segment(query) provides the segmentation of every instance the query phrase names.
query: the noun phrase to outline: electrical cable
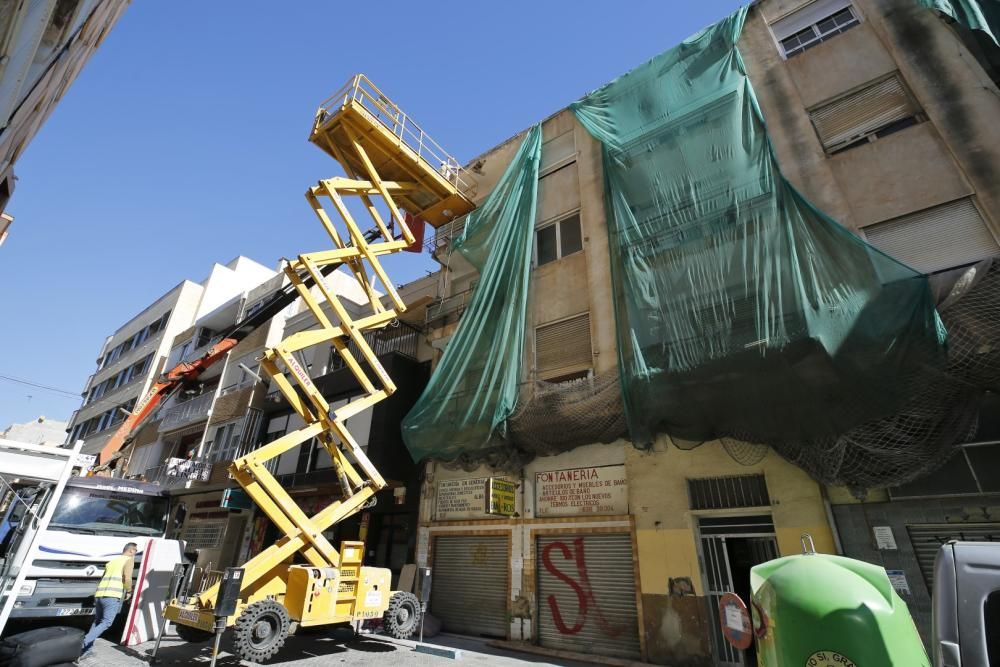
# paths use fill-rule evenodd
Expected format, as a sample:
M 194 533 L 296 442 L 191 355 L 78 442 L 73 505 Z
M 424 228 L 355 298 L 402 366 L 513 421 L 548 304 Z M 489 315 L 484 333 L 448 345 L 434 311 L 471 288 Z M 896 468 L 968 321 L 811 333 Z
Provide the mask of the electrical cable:
M 79 400 L 81 395 L 77 392 L 73 392 L 33 382 L 8 376 L 0 374 L 0 379 L 22 384 L 65 395 L 68 397 L 72 397 Z

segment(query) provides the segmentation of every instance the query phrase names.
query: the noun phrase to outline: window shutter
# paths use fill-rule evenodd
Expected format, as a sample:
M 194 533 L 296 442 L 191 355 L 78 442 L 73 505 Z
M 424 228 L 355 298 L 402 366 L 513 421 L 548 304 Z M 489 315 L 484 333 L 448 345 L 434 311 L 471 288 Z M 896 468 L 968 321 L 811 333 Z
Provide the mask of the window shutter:
M 536 351 L 536 368 L 539 379 L 547 379 L 592 368 L 592 354 L 589 313 L 585 313 L 556 323 L 541 326 L 536 329 L 535 341 Z
M 540 163 L 539 168 L 540 172 L 544 172 L 555 165 L 565 163 L 575 156 L 576 150 L 574 132 L 570 130 L 542 144 Z
M 807 3 L 800 9 L 794 11 L 774 21 L 770 26 L 772 31 L 779 42 L 784 39 L 812 25 L 817 23 L 843 9 L 852 6 L 851 0 L 814 0 L 813 2 Z
M 927 273 L 943 270 L 985 259 L 1000 253 L 1000 247 L 983 220 L 971 198 L 965 198 L 863 228 L 867 241 L 873 246 L 915 269 Z
M 833 151 L 861 137 L 876 131 L 890 124 L 913 116 L 916 111 L 897 76 L 893 75 L 889 78 L 876 83 L 854 93 L 812 111 L 810 115 L 824 148 L 828 151 Z

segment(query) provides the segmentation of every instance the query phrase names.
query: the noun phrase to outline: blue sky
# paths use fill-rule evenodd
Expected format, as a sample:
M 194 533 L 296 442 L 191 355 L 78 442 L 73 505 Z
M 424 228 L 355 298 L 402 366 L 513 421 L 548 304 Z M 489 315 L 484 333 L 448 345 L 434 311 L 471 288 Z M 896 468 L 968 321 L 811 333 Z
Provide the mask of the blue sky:
M 9 239 L 0 249 L 0 375 L 79 392 L 106 336 L 184 278 L 202 281 L 212 265 L 242 254 L 273 267 L 280 258 L 328 246 L 301 193 L 316 180 L 337 174 L 337 164 L 306 141 L 315 107 L 357 71 L 364 72 L 461 162 L 468 160 L 736 9 L 737 0 L 633 2 L 382 2 L 358 7 L 357 17 L 336 9 L 342 2 L 139 1 L 132 3 L 15 167 L 19 179 L 9 211 L 16 217 Z M 0 379 L 0 428 L 40 415 L 67 420 L 80 399 Z M 400 284 L 435 268 L 428 255 L 387 259 L 389 274 Z

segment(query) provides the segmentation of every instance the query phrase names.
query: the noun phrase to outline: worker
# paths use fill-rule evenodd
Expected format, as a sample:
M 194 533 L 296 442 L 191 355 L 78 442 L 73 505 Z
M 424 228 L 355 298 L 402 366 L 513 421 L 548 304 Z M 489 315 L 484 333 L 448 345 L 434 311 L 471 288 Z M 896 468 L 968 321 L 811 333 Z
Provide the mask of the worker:
M 89 652 L 96 640 L 113 622 L 119 612 L 124 601 L 131 595 L 134 558 L 137 552 L 137 544 L 132 541 L 125 545 L 121 555 L 111 558 L 106 565 L 95 595 L 95 616 L 93 624 L 83 640 L 82 654 Z

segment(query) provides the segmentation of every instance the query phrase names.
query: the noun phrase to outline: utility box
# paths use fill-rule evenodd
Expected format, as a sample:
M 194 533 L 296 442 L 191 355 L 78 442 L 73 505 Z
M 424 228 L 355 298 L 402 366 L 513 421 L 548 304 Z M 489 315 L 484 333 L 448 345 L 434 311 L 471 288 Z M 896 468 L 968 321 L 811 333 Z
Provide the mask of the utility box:
M 430 600 L 432 576 L 431 575 L 431 568 L 425 567 L 418 567 L 416 575 L 416 594 L 418 599 L 422 605 L 426 605 Z
M 220 586 L 217 602 L 215 608 L 215 615 L 218 617 L 227 617 L 235 614 L 236 609 L 240 594 L 244 571 L 242 568 L 227 568 L 224 573 Z
M 930 667 L 930 662 L 906 605 L 893 588 L 884 569 L 867 563 L 843 557 L 814 553 L 778 558 L 751 569 L 752 613 L 759 663 L 763 667 L 865 667 L 872 665 L 883 667 Z

